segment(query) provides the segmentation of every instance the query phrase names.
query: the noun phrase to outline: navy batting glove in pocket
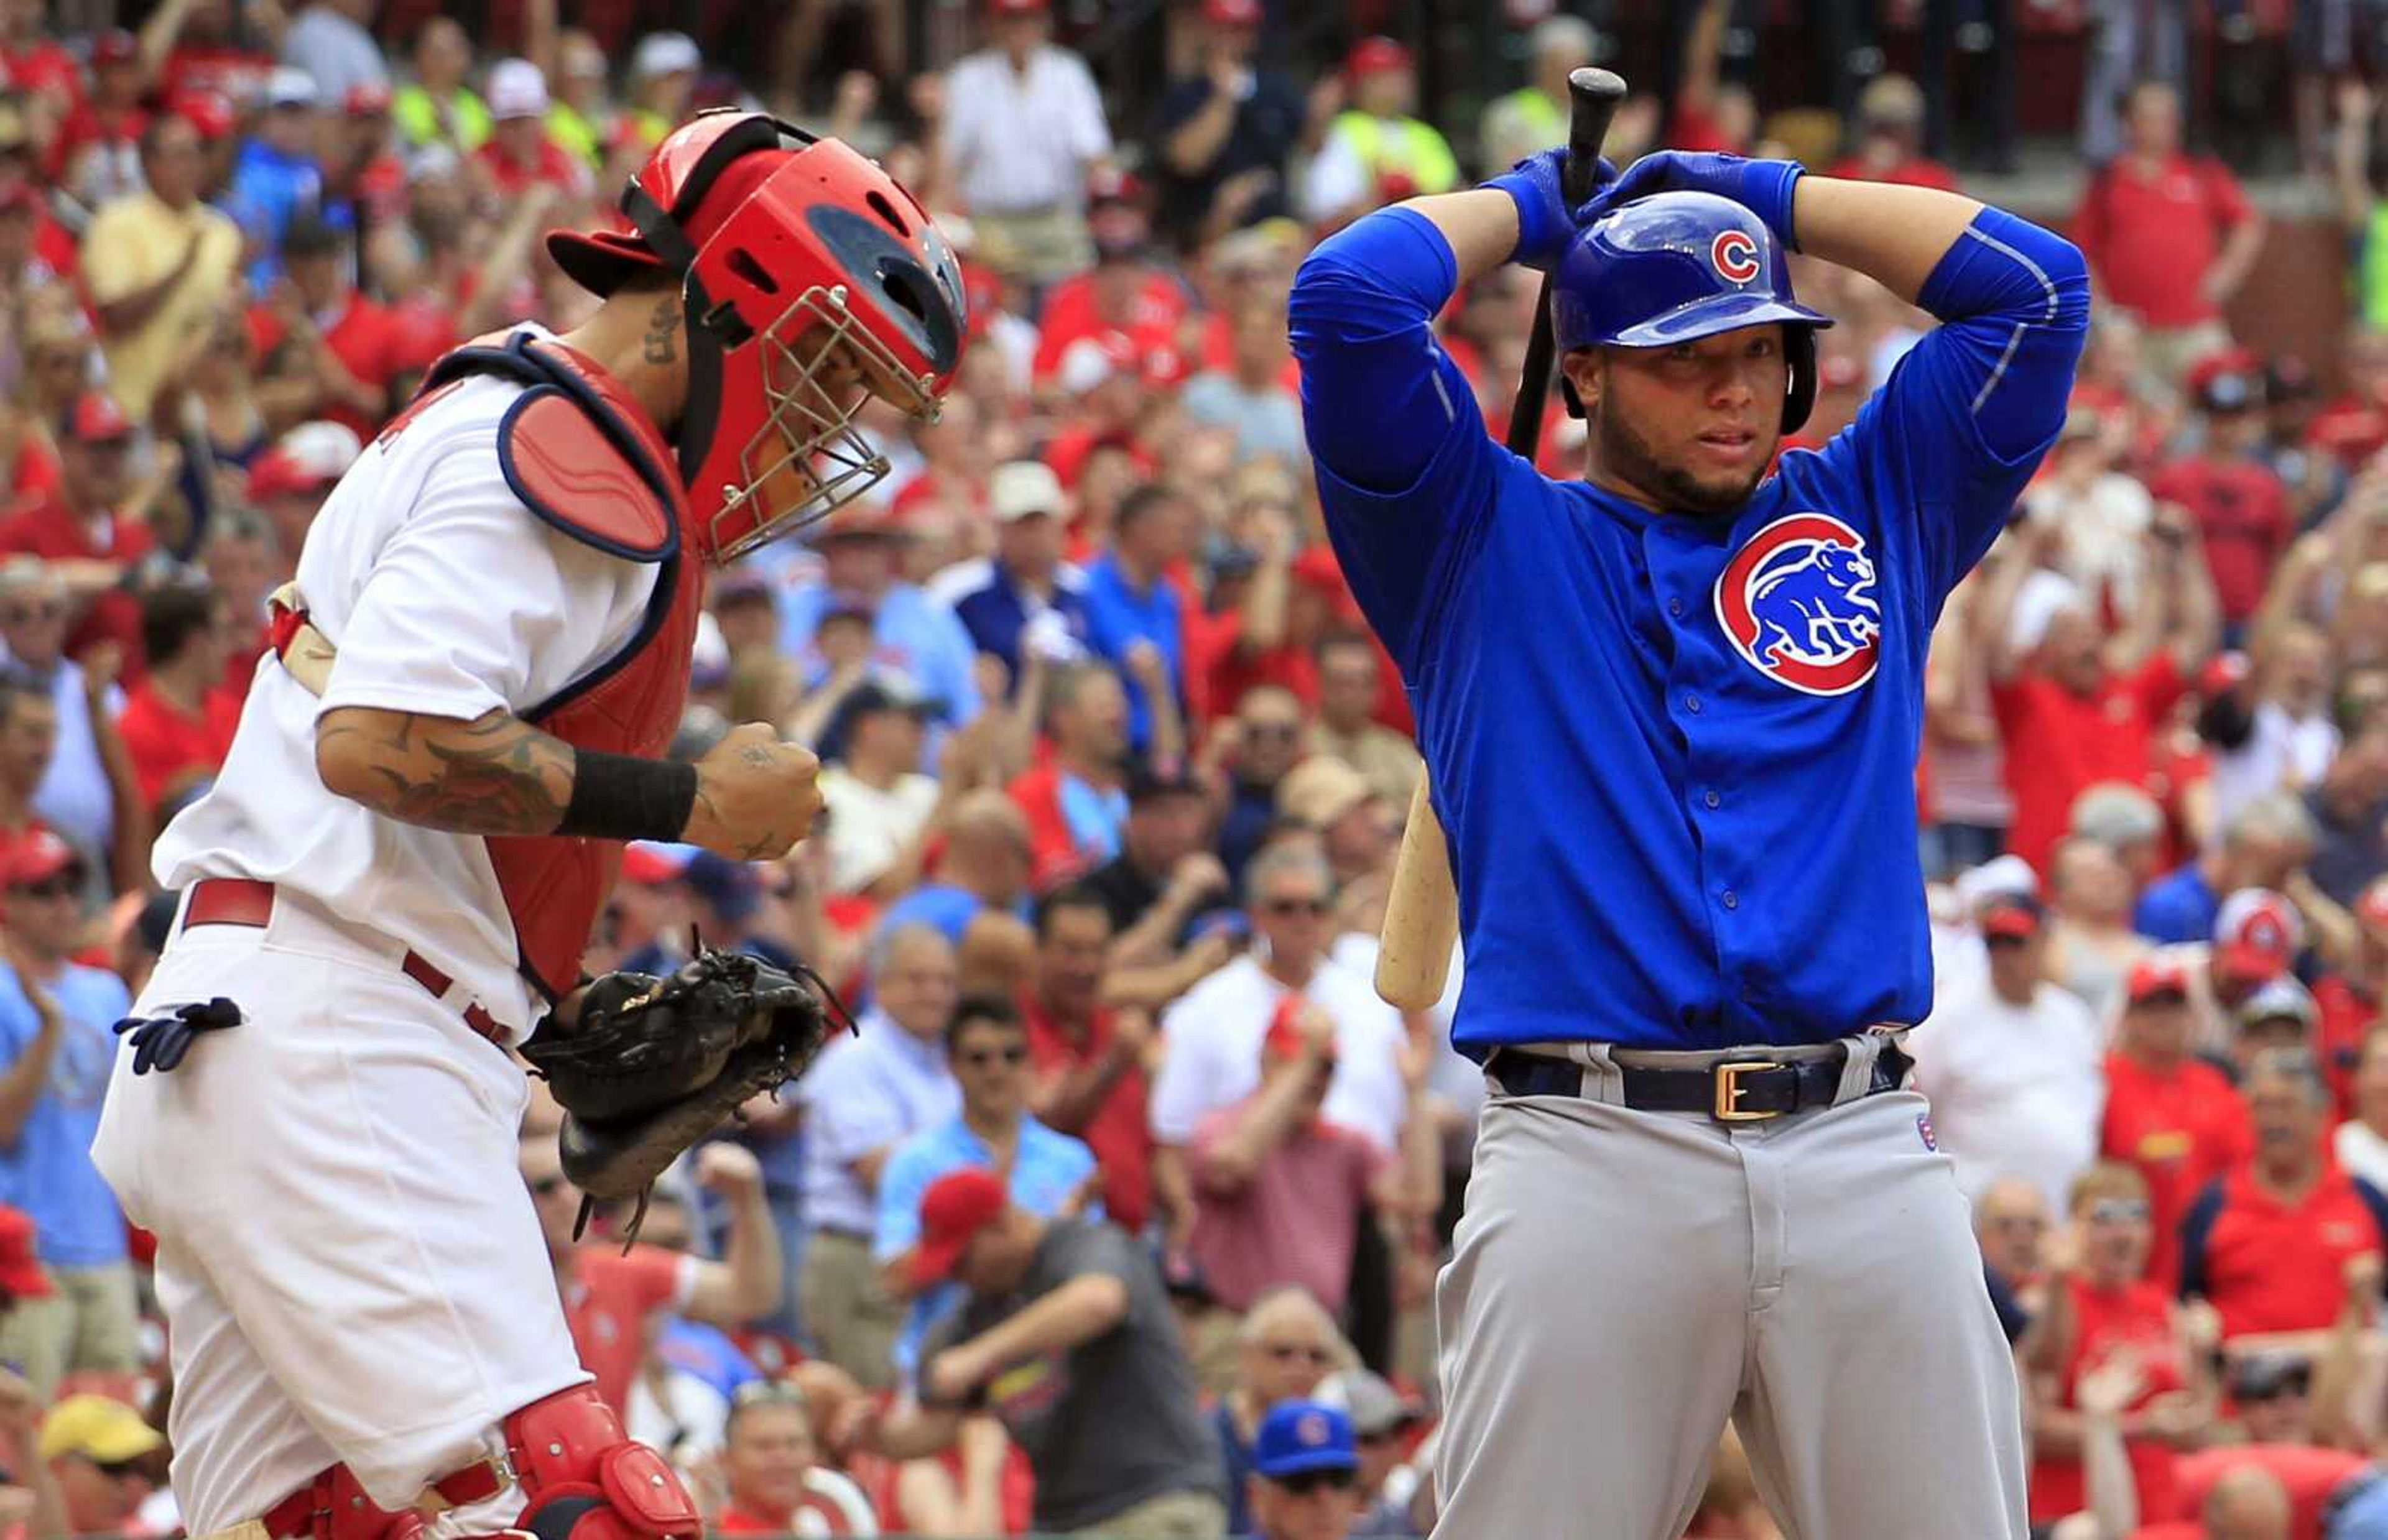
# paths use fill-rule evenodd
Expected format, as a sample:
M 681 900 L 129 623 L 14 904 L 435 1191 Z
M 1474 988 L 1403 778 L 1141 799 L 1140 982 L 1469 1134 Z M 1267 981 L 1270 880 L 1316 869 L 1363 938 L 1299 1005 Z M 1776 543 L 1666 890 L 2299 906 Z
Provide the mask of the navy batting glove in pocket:
M 127 1041 L 133 1049 L 133 1073 L 139 1075 L 154 1070 L 167 1074 L 177 1067 L 199 1032 L 226 1029 L 244 1020 L 238 1007 L 227 998 L 217 997 L 208 1002 L 184 1004 L 170 1014 L 143 1017 L 126 1017 L 114 1024 L 113 1030 Z

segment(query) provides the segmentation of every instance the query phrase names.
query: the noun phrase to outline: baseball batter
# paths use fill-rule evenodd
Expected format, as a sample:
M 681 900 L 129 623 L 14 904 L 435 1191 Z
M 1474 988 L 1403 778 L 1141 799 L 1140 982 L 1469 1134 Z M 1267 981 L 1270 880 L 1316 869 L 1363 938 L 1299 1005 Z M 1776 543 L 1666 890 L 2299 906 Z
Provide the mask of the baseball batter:
M 183 903 L 111 1087 L 94 1155 L 131 1216 L 159 1236 L 156 1281 L 171 1333 L 173 1481 L 191 1534 L 366 1540 L 529 1532 L 549 1540 L 695 1535 L 694 1508 L 658 1456 L 629 1441 L 577 1360 L 514 1149 L 527 1086 L 507 1046 L 588 1032 L 578 965 L 626 839 L 683 839 L 734 857 L 781 854 L 819 808 L 813 758 L 758 725 L 740 728 L 692 767 L 662 758 L 681 713 L 704 570 L 831 509 L 882 473 L 848 426 L 867 395 L 926 417 L 955 365 L 963 324 L 957 271 L 916 202 L 869 160 L 757 114 L 715 113 L 669 135 L 621 200 L 634 232 L 548 237 L 560 266 L 605 299 L 588 323 L 561 337 L 531 325 L 453 353 L 335 490 L 310 533 L 220 779 L 161 836 L 154 870 Z
M 1954 194 L 1804 176 L 1797 164 L 1676 153 L 1648 156 L 1581 208 L 1564 206 L 1556 149 L 1477 190 L 1417 199 L 1362 219 L 1305 262 L 1289 305 L 1309 435 L 1333 542 L 1361 604 L 1404 671 L 1453 858 L 1467 968 L 1453 1037 L 1485 1066 L 1491 1089 L 1454 1256 L 1438 1287 L 1446 1419 L 1437 1468 L 1441 1536 L 1566 1535 L 1673 1540 L 1691 1515 L 1722 1421 L 1736 1420 L 1768 1499 L 1797 1540 L 2020 1539 L 2026 1530 L 2017 1393 L 1957 1186 L 1905 1076 L 1900 1031 L 1933 998 L 1912 792 L 1927 638 L 1946 595 L 1986 549 L 2061 422 L 2089 311 L 2082 258 L 2061 238 Z M 1556 483 L 1493 443 L 1429 323 L 1458 286 L 1510 260 L 1554 272 L 1553 317 L 1565 391 L 1588 421 L 1585 479 Z M 1786 248 L 1857 270 L 1941 318 L 1847 430 L 1819 452 L 1775 453 L 1813 400 L 1817 314 L 1792 297 Z

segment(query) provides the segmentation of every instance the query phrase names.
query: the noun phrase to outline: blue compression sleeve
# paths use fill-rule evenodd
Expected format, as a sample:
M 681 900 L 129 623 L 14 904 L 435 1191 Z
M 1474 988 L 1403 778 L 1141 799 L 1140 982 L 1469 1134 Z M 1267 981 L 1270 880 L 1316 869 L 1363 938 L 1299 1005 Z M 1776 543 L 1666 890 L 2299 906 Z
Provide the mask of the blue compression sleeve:
M 1918 302 L 1945 324 L 1937 335 L 1946 346 L 1939 361 L 1962 381 L 1976 432 L 1986 448 L 2000 461 L 2013 461 L 2045 446 L 2064 423 L 2072 378 L 2090 321 L 2090 284 L 2081 253 L 2066 240 L 2012 214 L 1986 208 L 1943 257 L 1924 284 Z
M 1430 324 L 1457 285 L 1456 261 L 1446 239 L 1429 221 L 1411 210 L 1397 208 L 1370 214 L 1322 243 L 1301 266 L 1289 300 L 1291 347 L 1300 366 L 1306 434 L 1314 458 L 1338 477 L 1364 490 L 1394 493 L 1416 481 L 1455 430 L 1482 436 L 1483 425 L 1467 378 L 1435 342 Z

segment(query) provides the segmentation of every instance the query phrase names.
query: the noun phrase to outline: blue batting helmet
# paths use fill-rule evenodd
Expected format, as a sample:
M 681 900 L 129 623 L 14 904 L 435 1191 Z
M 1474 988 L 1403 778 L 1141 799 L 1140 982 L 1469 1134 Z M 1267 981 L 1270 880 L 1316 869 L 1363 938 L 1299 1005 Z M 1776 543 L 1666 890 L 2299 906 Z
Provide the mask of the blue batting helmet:
M 1662 347 L 1764 322 L 1785 322 L 1785 351 L 1791 369 L 1781 429 L 1789 434 L 1806 422 L 1817 388 L 1813 330 L 1833 324 L 1832 319 L 1796 302 L 1782 250 L 1763 220 L 1736 202 L 1707 193 L 1681 191 L 1641 197 L 1601 217 L 1580 233 L 1552 278 L 1553 338 L 1560 353 L 1591 346 Z M 1571 386 L 1564 390 L 1572 413 L 1582 415 Z

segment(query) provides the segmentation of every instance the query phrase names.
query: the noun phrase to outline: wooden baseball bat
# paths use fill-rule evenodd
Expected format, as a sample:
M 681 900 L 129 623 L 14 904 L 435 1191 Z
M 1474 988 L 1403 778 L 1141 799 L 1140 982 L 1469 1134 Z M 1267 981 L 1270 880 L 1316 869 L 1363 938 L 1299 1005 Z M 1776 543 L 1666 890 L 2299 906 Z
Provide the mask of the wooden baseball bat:
M 1380 997 L 1404 1011 L 1425 1011 L 1442 996 L 1457 930 L 1456 898 L 1446 837 L 1432 805 L 1429 782 L 1422 773 L 1415 791 L 1388 896 L 1374 983 Z M 1571 209 L 1592 195 L 1601 142 L 1628 89 L 1622 78 L 1608 70 L 1584 68 L 1569 75 L 1570 118 L 1561 192 Z M 1549 274 L 1544 274 L 1505 441 L 1510 451 L 1531 459 L 1537 444 L 1554 362 Z

